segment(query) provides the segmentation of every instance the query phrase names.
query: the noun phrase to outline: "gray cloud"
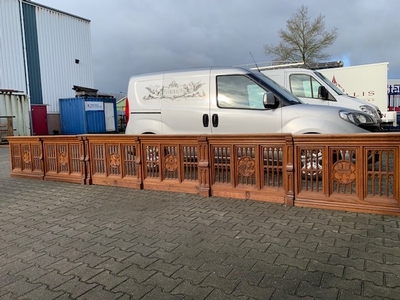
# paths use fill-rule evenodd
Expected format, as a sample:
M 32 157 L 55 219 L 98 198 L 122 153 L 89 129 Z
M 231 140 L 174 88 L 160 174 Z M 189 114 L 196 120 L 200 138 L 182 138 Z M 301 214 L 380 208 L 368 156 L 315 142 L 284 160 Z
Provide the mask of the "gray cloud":
M 400 78 L 400 58 L 398 54 L 399 41 L 396 37 L 400 22 L 397 12 L 398 0 L 371 1 L 359 0 L 314 1 L 316 0 L 292 1 L 252 0 L 248 1 L 238 0 L 205 0 L 201 1 L 185 0 L 165 0 L 161 1 L 143 0 L 108 0 L 100 2 L 92 0 L 70 0 L 66 1 L 52 0 L 37 0 L 38 3 L 86 18 L 91 20 L 93 63 L 95 87 L 104 92 L 126 92 L 129 77 L 136 74 L 174 69 L 216 65 L 227 66 L 252 63 L 251 52 L 257 62 L 267 62 L 273 59 L 264 54 L 262 45 L 279 43 L 277 31 L 286 26 L 286 22 L 302 4 L 308 6 L 310 15 L 313 19 L 320 14 L 324 16 L 327 31 L 337 26 L 339 35 L 335 43 L 325 51 L 331 55 L 331 60 L 342 60 L 348 65 L 356 65 L 389 61 L 389 78 Z

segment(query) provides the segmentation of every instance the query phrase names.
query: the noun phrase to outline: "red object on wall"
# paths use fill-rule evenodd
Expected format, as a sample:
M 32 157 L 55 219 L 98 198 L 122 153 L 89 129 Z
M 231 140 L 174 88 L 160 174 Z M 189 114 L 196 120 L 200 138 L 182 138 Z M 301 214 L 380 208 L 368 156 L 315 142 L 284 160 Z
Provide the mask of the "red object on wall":
M 48 130 L 47 109 L 47 105 L 40 105 L 34 104 L 36 105 L 31 105 L 32 125 L 33 135 L 48 135 Z

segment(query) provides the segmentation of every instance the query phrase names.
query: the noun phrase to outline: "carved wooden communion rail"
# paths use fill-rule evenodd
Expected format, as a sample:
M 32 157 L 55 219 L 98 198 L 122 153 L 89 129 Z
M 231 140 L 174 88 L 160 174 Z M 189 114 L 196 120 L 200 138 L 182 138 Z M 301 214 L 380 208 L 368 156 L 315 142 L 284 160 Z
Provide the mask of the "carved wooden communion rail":
M 400 134 L 394 133 L 343 135 L 303 135 L 293 136 L 289 134 L 251 135 L 139 135 L 89 135 L 65 136 L 8 137 L 10 146 L 11 176 L 78 183 L 119 186 L 132 188 L 194 193 L 206 196 L 216 196 L 258 200 L 290 205 L 396 215 L 400 215 Z

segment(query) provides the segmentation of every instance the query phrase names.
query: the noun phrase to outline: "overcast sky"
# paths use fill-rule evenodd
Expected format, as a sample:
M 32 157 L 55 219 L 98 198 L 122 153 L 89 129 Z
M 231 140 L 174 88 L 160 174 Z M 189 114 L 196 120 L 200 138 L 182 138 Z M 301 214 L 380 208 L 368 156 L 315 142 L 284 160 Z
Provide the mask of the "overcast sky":
M 399 0 L 306 0 L 300 1 L 284 0 L 125 0 L 36 0 L 35 2 L 91 20 L 92 50 L 95 88 L 108 93 L 126 93 L 129 76 L 137 74 L 183 68 L 211 66 L 229 66 L 253 63 L 250 51 L 259 65 L 270 61 L 274 58 L 264 54 L 264 44 L 275 44 L 279 43 L 278 30 L 286 28 L 286 22 L 297 10 L 303 4 L 308 7 L 310 16 L 313 20 L 320 14 L 325 17 L 326 30 L 330 30 L 334 27 L 338 27 L 338 39 L 325 52 L 331 55 L 329 61 L 342 60 L 346 66 L 384 62 L 389 62 L 388 78 L 400 79 L 400 16 L 398 12 Z

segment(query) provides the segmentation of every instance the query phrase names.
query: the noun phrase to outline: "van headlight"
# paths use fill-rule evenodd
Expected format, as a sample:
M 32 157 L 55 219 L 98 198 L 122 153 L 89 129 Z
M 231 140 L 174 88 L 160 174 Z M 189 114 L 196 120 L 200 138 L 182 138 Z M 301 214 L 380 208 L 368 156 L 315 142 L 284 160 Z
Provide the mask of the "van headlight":
M 361 105 L 360 108 L 360 110 L 366 113 L 371 116 L 377 121 L 378 121 L 382 118 L 381 117 L 378 112 L 375 108 L 369 105 Z
M 358 125 L 367 124 L 375 124 L 376 122 L 376 120 L 371 116 L 367 114 L 361 112 L 351 111 L 340 111 L 340 117 L 345 120 L 353 123 L 358 126 Z

